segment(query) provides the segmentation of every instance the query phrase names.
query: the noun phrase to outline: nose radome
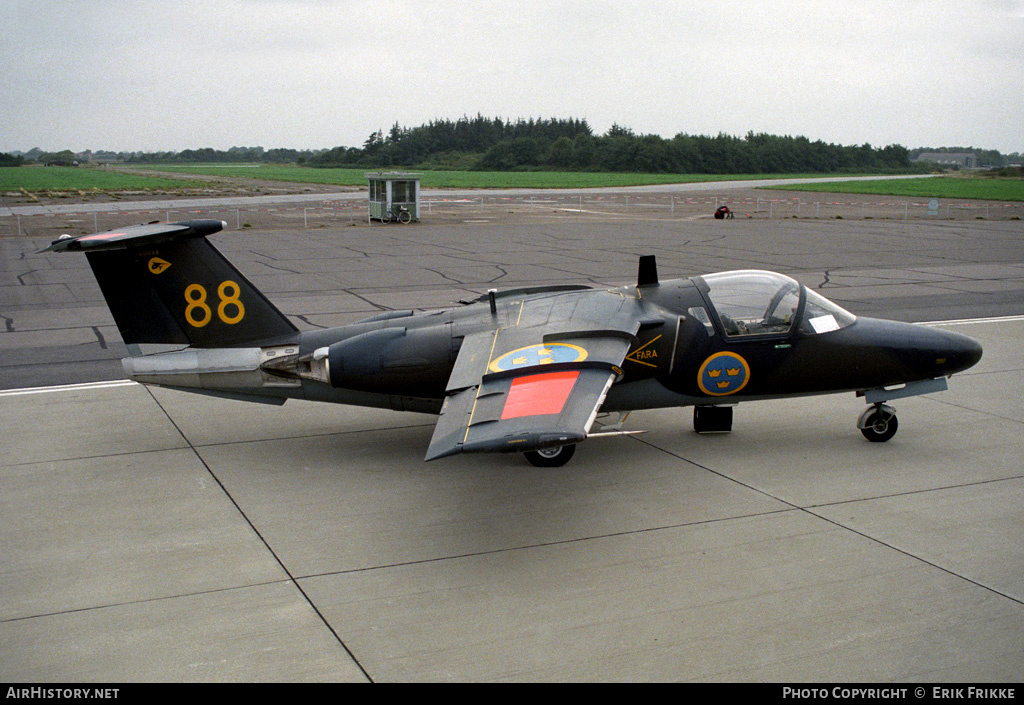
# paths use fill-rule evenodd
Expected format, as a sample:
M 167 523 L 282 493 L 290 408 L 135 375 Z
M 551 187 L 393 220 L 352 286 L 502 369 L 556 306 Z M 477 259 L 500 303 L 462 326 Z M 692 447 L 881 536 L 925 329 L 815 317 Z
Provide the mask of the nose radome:
M 941 370 L 943 375 L 950 375 L 970 368 L 979 362 L 983 354 L 983 348 L 979 342 L 968 336 L 953 332 L 942 330 L 945 350 L 936 351 L 936 363 Z
M 979 361 L 982 355 L 982 347 L 977 341 L 965 335 L 929 325 L 923 325 L 877 319 L 859 318 L 857 325 L 863 326 L 862 341 L 878 353 L 877 357 L 891 365 L 887 370 L 904 380 L 946 377 L 970 368 Z M 879 368 L 878 373 L 885 376 Z M 880 363 L 882 369 L 886 366 Z

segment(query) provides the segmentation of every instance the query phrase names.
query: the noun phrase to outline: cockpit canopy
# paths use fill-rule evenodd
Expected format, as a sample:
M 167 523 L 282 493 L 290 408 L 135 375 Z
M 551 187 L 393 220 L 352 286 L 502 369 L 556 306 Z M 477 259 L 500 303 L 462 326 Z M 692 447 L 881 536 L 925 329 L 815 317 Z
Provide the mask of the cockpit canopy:
M 697 279 L 706 285 L 705 292 L 719 319 L 724 333 L 730 337 L 759 336 L 785 336 L 796 330 L 809 335 L 825 333 L 843 328 L 853 323 L 856 317 L 822 296 L 808 289 L 790 277 L 773 272 L 756 270 L 739 270 L 705 275 Z

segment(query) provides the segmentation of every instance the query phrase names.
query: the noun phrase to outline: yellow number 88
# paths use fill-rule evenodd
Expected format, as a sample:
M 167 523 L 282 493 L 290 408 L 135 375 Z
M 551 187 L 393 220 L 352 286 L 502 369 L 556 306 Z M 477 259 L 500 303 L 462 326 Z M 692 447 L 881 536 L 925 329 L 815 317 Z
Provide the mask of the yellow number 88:
M 217 292 L 220 301 L 217 307 L 217 317 L 226 324 L 236 324 L 244 318 L 245 312 L 244 306 L 240 299 L 241 289 L 235 281 L 227 280 L 219 284 Z M 192 284 L 185 288 L 184 294 L 187 304 L 185 310 L 186 321 L 192 326 L 198 328 L 206 326 L 212 319 L 212 311 L 207 302 L 207 291 L 201 284 Z M 234 307 L 234 313 L 229 316 L 229 307 Z

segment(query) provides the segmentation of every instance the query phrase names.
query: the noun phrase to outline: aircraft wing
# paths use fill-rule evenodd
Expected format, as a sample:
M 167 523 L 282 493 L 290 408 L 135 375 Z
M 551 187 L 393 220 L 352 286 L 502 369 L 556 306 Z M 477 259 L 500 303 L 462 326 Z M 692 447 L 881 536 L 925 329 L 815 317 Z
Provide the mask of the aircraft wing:
M 521 452 L 554 447 L 585 440 L 610 386 L 622 372 L 620 368 L 640 326 L 637 300 L 615 293 L 597 290 L 508 302 L 494 315 L 496 328 L 465 337 L 447 386 L 446 398 L 426 456 L 428 461 L 460 452 Z

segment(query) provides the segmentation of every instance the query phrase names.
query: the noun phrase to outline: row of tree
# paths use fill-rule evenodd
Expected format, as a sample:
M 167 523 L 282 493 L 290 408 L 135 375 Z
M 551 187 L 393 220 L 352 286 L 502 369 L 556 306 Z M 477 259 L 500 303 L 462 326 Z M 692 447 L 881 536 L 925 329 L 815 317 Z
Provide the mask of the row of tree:
M 562 137 L 549 144 L 525 138 L 499 143 L 487 151 L 480 160 L 480 167 L 500 170 L 545 167 L 574 170 L 631 171 L 654 173 L 706 173 L 725 174 L 758 173 L 836 172 L 846 170 L 903 169 L 909 166 L 906 149 L 897 145 L 877 149 L 869 145 L 847 147 L 811 141 L 806 138 L 751 133 L 742 138 L 721 134 L 715 137 L 680 134 L 669 140 L 655 135 L 638 136 L 630 134 L 579 137 L 571 140 Z
M 546 169 L 662 173 L 780 173 L 907 169 L 910 165 L 907 148 L 895 144 L 879 149 L 870 145 L 844 146 L 796 137 L 748 133 L 744 138 L 723 134 L 712 137 L 681 134 L 669 139 L 654 135 L 638 135 L 629 129 L 616 124 L 604 135 L 595 135 L 585 120 L 538 119 L 506 121 L 479 116 L 455 121 L 437 121 L 415 128 L 403 128 L 396 123 L 386 135 L 381 131 L 374 132 L 361 147 L 337 147 L 311 157 L 309 166 L 327 167 L 348 166 L 379 168 L 405 166 L 457 167 L 490 170 Z
M 23 153 L 0 154 L 0 166 L 14 166 L 24 164 L 72 165 L 91 163 L 267 163 L 289 164 L 301 163 L 319 152 L 312 150 L 301 150 L 278 148 L 266 150 L 262 147 L 233 147 L 227 150 L 218 150 L 210 148 L 189 149 L 178 152 L 171 151 L 159 152 L 118 152 L 103 150 L 90 150 L 74 153 L 70 150 L 55 152 L 45 152 L 37 147 Z
M 716 136 L 678 134 L 670 139 L 655 135 L 639 135 L 616 123 L 605 134 L 596 135 L 585 119 L 504 119 L 479 116 L 453 120 L 436 120 L 411 129 L 395 123 L 387 133 L 378 129 L 360 147 L 340 146 L 323 150 L 267 149 L 260 147 L 233 147 L 227 150 L 191 149 L 175 152 L 116 152 L 98 151 L 45 153 L 35 148 L 24 154 L 0 155 L 0 166 L 27 163 L 67 164 L 77 162 L 190 163 L 274 163 L 325 167 L 511 170 L 547 169 L 663 173 L 782 173 L 899 170 L 911 169 L 914 158 L 922 152 L 973 151 L 982 165 L 998 167 L 1020 162 L 1020 154 L 1004 156 L 995 151 L 966 148 L 918 148 L 912 151 L 898 144 L 877 148 L 869 144 L 849 147 L 806 138 L 749 132 L 742 137 L 721 133 Z
M 487 118 L 478 115 L 474 118 L 464 117 L 456 121 L 436 120 L 416 128 L 405 128 L 396 123 L 386 135 L 380 130 L 370 135 L 361 148 L 340 146 L 318 154 L 309 161 L 310 166 L 328 166 L 347 165 L 373 167 L 406 166 L 426 164 L 467 168 L 499 168 L 482 161 L 488 151 L 502 144 L 519 144 L 535 142 L 539 145 L 549 145 L 553 142 L 593 136 L 592 130 L 585 120 L 571 119 L 532 119 L 511 121 Z M 539 162 L 521 166 L 543 166 Z
M 275 148 L 267 150 L 260 146 L 254 147 L 236 147 L 225 150 L 216 150 L 211 148 L 189 149 L 178 152 L 156 152 L 152 153 L 134 152 L 124 155 L 124 159 L 118 160 L 139 163 L 154 163 L 171 161 L 186 163 L 253 163 L 286 164 L 303 163 L 318 152 L 311 150 L 301 150 L 282 148 Z

